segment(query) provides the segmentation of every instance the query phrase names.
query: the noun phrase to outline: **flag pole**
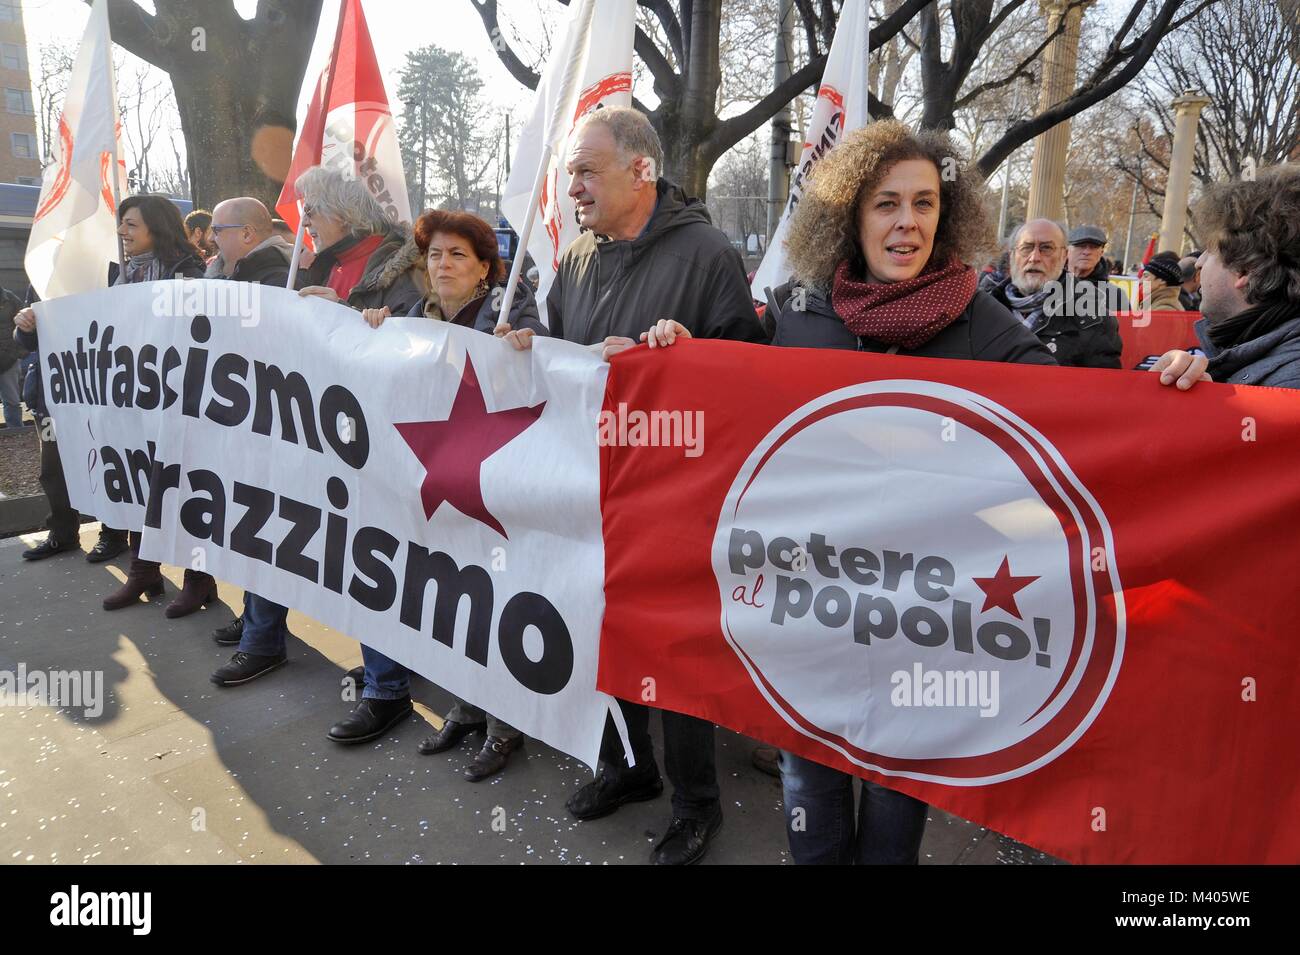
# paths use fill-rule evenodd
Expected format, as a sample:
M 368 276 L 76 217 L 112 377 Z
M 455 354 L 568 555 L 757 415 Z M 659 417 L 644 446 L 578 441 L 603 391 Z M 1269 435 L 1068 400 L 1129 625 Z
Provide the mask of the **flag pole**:
M 500 332 L 503 325 L 507 325 L 523 260 L 535 221 L 537 209 L 552 157 L 565 147 L 570 126 L 575 118 L 567 112 L 571 109 L 569 93 L 576 89 L 582 69 L 581 58 L 571 58 L 560 78 L 559 90 L 548 121 L 544 128 L 545 138 L 538 170 L 535 177 L 523 226 L 519 234 L 519 244 L 507 282 L 507 288 L 498 317 L 496 331 Z M 594 0 L 582 0 L 583 5 L 574 10 L 560 55 L 572 54 L 577 39 L 581 36 L 584 49 L 594 15 L 595 5 Z
M 304 244 L 305 222 L 305 216 L 300 214 L 287 280 L 286 288 L 290 290 L 294 289 L 302 249 Z
M 112 59 L 112 36 L 105 9 L 105 23 L 107 62 L 110 91 L 110 104 L 115 120 L 112 139 L 111 176 L 111 186 L 114 205 L 112 212 L 115 223 L 115 236 L 119 269 L 119 279 L 125 282 L 125 254 L 121 235 L 117 230 L 117 218 L 121 203 L 119 180 L 120 159 L 119 154 L 119 129 L 122 121 L 117 109 L 116 91 L 116 77 Z M 96 0 L 96 7 L 100 4 L 108 0 Z
M 527 250 L 529 238 L 534 225 L 540 196 L 550 164 L 552 154 L 549 149 L 545 149 L 534 182 L 522 231 L 519 233 L 517 250 L 512 262 L 505 294 L 498 317 L 497 329 L 507 326 L 524 257 Z

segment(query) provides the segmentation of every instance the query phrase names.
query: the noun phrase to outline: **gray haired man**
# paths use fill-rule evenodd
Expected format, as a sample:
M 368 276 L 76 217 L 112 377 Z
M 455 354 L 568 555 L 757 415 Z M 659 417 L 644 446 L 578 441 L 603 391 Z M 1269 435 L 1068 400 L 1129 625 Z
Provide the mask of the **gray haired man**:
M 546 302 L 551 335 L 584 345 L 641 339 L 660 319 L 676 319 L 695 337 L 760 342 L 766 339 L 756 315 L 740 255 L 712 223 L 704 204 L 661 176 L 664 154 L 656 132 L 644 115 L 630 108 L 604 108 L 589 115 L 571 138 L 567 164 L 578 221 L 586 231 L 564 251 Z M 655 864 L 688 864 L 702 859 L 722 820 L 714 760 L 714 726 L 706 721 L 663 710 L 665 764 L 673 789 L 673 819 L 650 856 Z M 567 800 L 570 813 L 583 820 L 605 816 L 625 803 L 656 798 L 663 789 L 649 733 L 649 708 L 620 701 L 635 759 L 632 769 L 611 724 L 606 730 L 598 776 Z

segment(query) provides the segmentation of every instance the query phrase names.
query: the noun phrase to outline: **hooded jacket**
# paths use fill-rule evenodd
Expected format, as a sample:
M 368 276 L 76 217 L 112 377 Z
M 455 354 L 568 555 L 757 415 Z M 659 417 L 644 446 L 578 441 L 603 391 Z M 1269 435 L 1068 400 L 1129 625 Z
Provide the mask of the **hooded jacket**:
M 393 315 L 407 315 L 415 305 L 423 300 L 427 292 L 426 272 L 423 258 L 413 238 L 397 229 L 384 233 L 380 244 L 368 258 L 361 278 L 348 294 L 345 304 L 357 310 L 387 306 Z M 338 253 L 353 245 L 364 236 L 348 237 L 321 251 L 307 270 L 300 286 L 326 285 L 330 274 L 336 263 Z
M 1270 332 L 1223 350 L 1218 349 L 1209 339 L 1209 319 L 1201 318 L 1194 327 L 1203 348 L 1210 361 L 1207 369 L 1214 382 L 1300 389 L 1300 305 L 1296 306 L 1295 316 Z
M 694 337 L 756 342 L 766 341 L 752 300 L 741 257 L 723 233 L 714 227 L 703 201 L 687 197 L 680 187 L 661 178 L 657 183 L 657 205 L 643 233 L 633 240 L 614 240 L 586 231 L 564 251 L 546 302 L 551 335 L 581 344 L 592 344 L 612 335 L 636 338 L 660 319 L 674 319 L 686 327 Z

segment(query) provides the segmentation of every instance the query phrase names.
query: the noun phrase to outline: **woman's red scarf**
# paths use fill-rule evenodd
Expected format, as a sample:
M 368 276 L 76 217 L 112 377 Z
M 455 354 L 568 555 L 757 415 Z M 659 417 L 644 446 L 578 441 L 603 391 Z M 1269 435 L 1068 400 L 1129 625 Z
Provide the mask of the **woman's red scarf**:
M 954 258 L 943 268 L 928 268 L 912 279 L 890 283 L 870 284 L 852 277 L 848 260 L 841 262 L 835 273 L 832 291 L 832 308 L 855 335 L 911 349 L 919 347 L 953 322 L 965 311 L 977 291 L 978 279 L 973 269 Z

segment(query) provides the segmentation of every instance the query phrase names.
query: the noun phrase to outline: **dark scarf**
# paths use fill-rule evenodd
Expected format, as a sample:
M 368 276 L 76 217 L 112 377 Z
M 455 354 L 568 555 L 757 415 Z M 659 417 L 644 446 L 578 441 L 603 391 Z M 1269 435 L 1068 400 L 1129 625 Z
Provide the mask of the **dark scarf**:
M 891 283 L 869 284 L 853 276 L 848 260 L 841 262 L 835 273 L 832 291 L 832 306 L 849 330 L 858 336 L 911 349 L 918 348 L 956 320 L 968 307 L 977 290 L 978 278 L 973 269 L 954 258 L 944 267 L 934 267 L 933 263 L 912 279 Z
M 1008 282 L 1004 289 L 1004 295 L 1011 312 L 1031 331 L 1036 332 L 1049 321 L 1045 313 L 1044 305 L 1051 291 L 1050 283 L 1045 283 L 1039 291 L 1028 295 L 1021 293 L 1013 282 Z
M 1211 343 L 1222 351 L 1253 340 L 1270 332 L 1300 314 L 1300 304 L 1288 301 L 1254 306 L 1222 322 L 1209 325 L 1208 336 Z

